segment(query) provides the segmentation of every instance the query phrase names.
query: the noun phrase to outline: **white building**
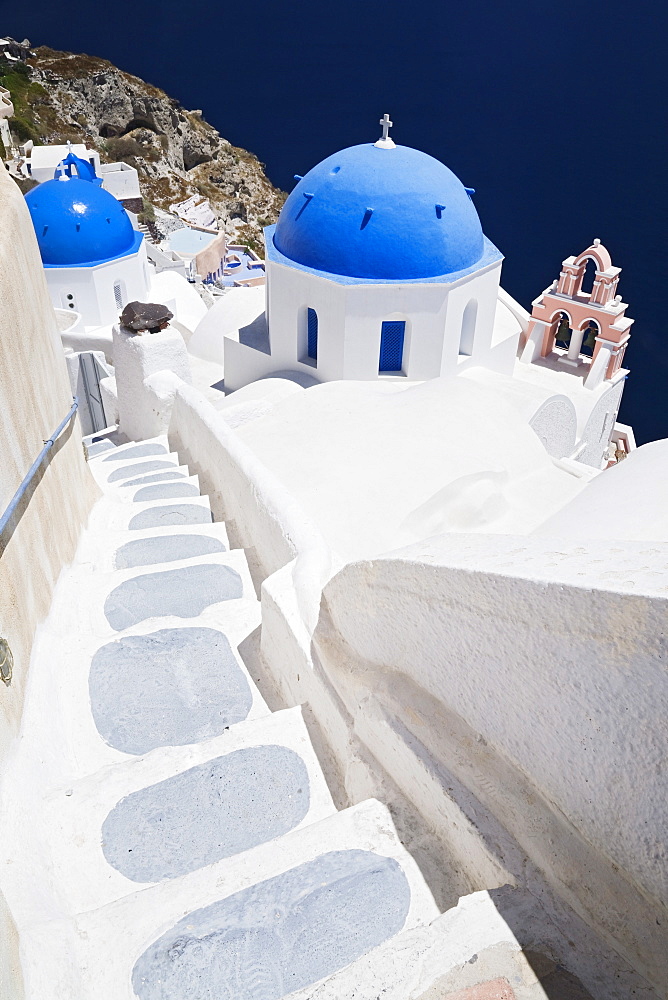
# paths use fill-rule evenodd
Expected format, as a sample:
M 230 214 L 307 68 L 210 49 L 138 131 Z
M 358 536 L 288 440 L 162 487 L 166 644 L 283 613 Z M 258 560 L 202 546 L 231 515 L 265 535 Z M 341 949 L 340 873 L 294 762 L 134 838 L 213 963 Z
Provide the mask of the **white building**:
M 96 328 L 115 322 L 124 305 L 131 300 L 145 300 L 149 290 L 149 276 L 143 235 L 133 229 L 129 216 L 119 201 L 101 187 L 91 170 L 92 165 L 70 152 L 61 163 L 58 179 L 46 180 L 27 194 L 26 198 L 35 229 L 53 305 L 80 315 L 82 326 Z M 67 176 L 66 168 L 77 170 L 75 176 Z
M 30 176 L 39 183 L 53 179 L 60 164 L 72 155 L 90 165 L 96 176 L 102 180 L 102 187 L 121 202 L 128 202 L 123 206 L 134 211 L 141 211 L 141 194 L 137 170 L 125 162 L 101 163 L 98 150 L 88 149 L 84 143 L 68 144 L 32 145 L 29 156 L 26 161 L 26 168 Z
M 569 367 L 560 363 L 559 353 L 533 357 L 524 349 L 530 317 L 499 286 L 503 255 L 484 236 L 471 194 L 448 168 L 423 152 L 396 145 L 387 137 L 388 123 L 384 122 L 384 136 L 375 143 L 351 147 L 326 158 L 298 182 L 282 209 L 277 225 L 265 230 L 267 281 L 264 310 L 254 312 L 239 329 L 230 330 L 229 317 L 237 313 L 229 297 L 215 307 L 193 339 L 191 351 L 224 364 L 226 391 L 234 391 L 260 378 L 287 373 L 305 385 L 338 380 L 383 380 L 404 383 L 469 375 L 509 397 L 555 459 L 575 459 L 597 469 L 606 463 L 627 370 L 618 367 L 584 383 L 591 357 Z M 594 246 L 582 258 L 599 252 Z
M 263 288 L 232 289 L 206 314 L 191 307 L 193 288 L 167 271 L 150 278 L 153 301 L 178 300 L 174 328 L 143 336 L 115 329 L 120 425 L 81 446 L 38 251 L 49 252 L 49 225 L 61 229 L 60 259 L 87 234 L 126 232 L 119 221 L 77 231 L 76 218 L 99 204 L 82 179 L 54 182 L 70 199 L 33 224 L 15 184 L 1 173 L 0 386 L 2 529 L 0 533 L 0 816 L 5 864 L 0 867 L 0 994 L 10 1000 L 158 999 L 211 995 L 306 1000 L 457 998 L 663 1000 L 668 989 L 666 848 L 665 633 L 668 554 L 668 441 L 643 446 L 610 469 L 597 468 L 624 381 L 620 355 L 630 324 L 619 308 L 591 310 L 578 279 L 588 253 L 599 261 L 599 281 L 616 278 L 599 243 L 563 265 L 574 280 L 535 301 L 533 320 L 498 287 L 498 260 L 446 282 L 410 274 L 404 301 L 391 277 L 364 278 L 339 298 L 339 324 L 316 290 L 350 286 L 330 273 L 273 260 L 269 281 L 304 275 L 289 323 L 287 302 L 279 311 L 298 357 L 280 378 L 261 378 L 215 400 L 189 381 L 191 360 L 220 350 L 221 331 L 261 347 L 266 331 Z M 303 307 L 320 312 L 312 366 L 299 361 L 294 322 Z M 441 320 L 424 333 L 417 291 L 440 287 Z M 400 374 L 430 342 L 442 357 L 434 377 Z M 591 316 L 597 316 L 606 368 L 580 353 Z M 323 378 L 330 345 L 347 377 Z M 358 284 L 374 288 L 366 326 Z M 350 360 L 374 365 L 370 375 L 351 377 Z M 578 351 L 564 345 L 566 311 Z M 384 267 L 383 245 L 364 270 Z
M 118 200 L 102 187 L 93 166 L 70 151 L 55 169 L 59 179 L 47 180 L 31 190 L 26 197 L 40 252 L 50 296 L 57 313 L 62 345 L 71 356 L 68 362 L 73 389 L 81 398 L 80 420 L 85 433 L 117 420 L 116 390 L 113 377 L 114 355 L 113 328 L 126 304 L 133 301 L 162 303 L 173 312 L 175 326 L 186 340 L 206 314 L 206 305 L 180 272 L 155 265 L 153 260 L 166 256 L 151 244 L 151 260 L 143 233 L 134 229 L 129 214 Z M 194 369 L 204 369 L 200 381 L 210 384 L 220 380 L 223 369 L 205 365 L 193 358 Z M 95 363 L 80 358 L 81 352 L 100 352 Z M 97 378 L 105 378 L 105 386 L 98 391 Z
M 233 389 L 277 370 L 295 370 L 320 381 L 389 377 L 420 380 L 458 372 L 474 364 L 511 373 L 516 349 L 511 335 L 494 336 L 494 321 L 502 256 L 484 235 L 469 192 L 446 166 L 420 151 L 395 145 L 387 136 L 374 144 L 358 145 L 331 155 L 301 178 L 283 208 L 277 225 L 266 229 L 267 285 L 267 339 L 259 349 L 241 337 L 225 342 L 226 385 Z

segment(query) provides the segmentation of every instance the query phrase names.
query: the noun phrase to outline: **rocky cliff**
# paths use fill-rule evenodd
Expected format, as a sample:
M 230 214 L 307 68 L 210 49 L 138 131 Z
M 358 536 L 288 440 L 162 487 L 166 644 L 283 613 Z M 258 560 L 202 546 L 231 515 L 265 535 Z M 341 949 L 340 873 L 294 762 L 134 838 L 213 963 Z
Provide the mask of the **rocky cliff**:
M 41 47 L 30 51 L 23 42 L 19 61 L 0 60 L 0 84 L 11 91 L 16 114 L 9 125 L 17 142 L 83 142 L 99 151 L 102 161 L 122 160 L 137 168 L 145 200 L 164 210 L 171 204 L 194 194 L 208 198 L 223 227 L 259 250 L 262 246 L 261 229 L 275 220 L 286 195 L 271 184 L 264 172 L 263 165 L 252 153 L 232 145 L 204 120 L 200 111 L 190 111 L 161 90 L 121 70 L 104 59 Z

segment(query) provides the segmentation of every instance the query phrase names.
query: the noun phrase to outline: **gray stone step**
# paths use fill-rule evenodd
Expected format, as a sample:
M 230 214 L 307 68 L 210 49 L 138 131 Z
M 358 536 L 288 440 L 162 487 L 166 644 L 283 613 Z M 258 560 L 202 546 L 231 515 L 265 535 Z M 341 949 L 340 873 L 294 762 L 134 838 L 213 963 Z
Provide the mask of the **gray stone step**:
M 138 574 L 136 568 L 124 571 L 119 571 L 119 575 L 132 574 L 117 584 L 106 597 L 103 610 L 106 620 L 114 631 L 121 632 L 145 621 L 166 616 L 188 619 L 197 617 L 208 607 L 226 601 L 241 599 L 244 595 L 243 579 L 236 570 L 225 562 L 214 561 L 214 555 L 181 562 L 176 568 L 166 569 L 162 568 Z
M 91 519 L 89 529 L 82 538 L 77 555 L 77 564 L 88 564 L 94 572 L 109 572 L 114 569 L 131 568 L 127 563 L 134 561 L 138 567 L 156 565 L 159 561 L 171 562 L 178 558 L 188 558 L 211 551 L 223 552 L 231 548 L 224 523 L 218 522 L 176 526 L 170 525 L 140 530 L 109 530 L 102 534 L 97 528 L 97 520 Z M 194 544 L 171 542 L 171 539 L 192 539 L 208 539 L 213 543 L 208 547 L 202 542 Z M 107 511 L 116 507 L 109 504 Z M 197 544 L 202 551 L 196 552 Z M 107 513 L 107 522 L 112 514 Z
M 218 539 L 202 534 L 174 534 L 129 540 L 115 551 L 114 569 L 127 569 L 187 559 L 202 555 L 226 551 L 226 545 Z
M 37 637 L 33 667 L 34 685 L 26 705 L 25 725 L 17 768 L 26 774 L 24 782 L 16 775 L 22 795 L 32 790 L 38 773 L 42 796 L 52 788 L 68 787 L 81 778 L 144 753 L 162 737 L 177 747 L 214 736 L 221 723 L 233 725 L 247 709 L 248 721 L 268 715 L 267 706 L 237 652 L 238 645 L 260 624 L 259 603 L 243 600 L 225 615 L 213 613 L 192 621 L 167 618 L 143 624 L 119 639 L 112 633 L 102 638 L 89 629 L 61 629 L 61 606 L 55 606 L 53 616 Z M 179 637 L 170 655 L 161 654 L 160 647 L 171 630 Z M 127 655 L 128 646 L 143 651 L 141 674 L 134 654 Z M 197 656 L 190 655 L 191 641 L 187 634 L 190 628 L 196 631 L 191 645 Z M 66 591 L 63 601 L 72 601 Z
M 118 457 L 131 456 L 133 451 L 139 447 L 145 456 L 148 449 L 153 449 L 159 446 L 169 453 L 169 443 L 166 435 L 161 435 L 140 441 L 126 441 L 119 444 L 117 439 L 118 435 L 118 431 L 112 432 L 110 436 L 116 449 L 116 453 Z M 86 442 L 93 439 L 99 435 L 93 434 L 83 440 Z M 149 453 L 156 454 L 155 450 Z M 113 457 L 109 460 L 113 461 Z M 98 458 L 101 456 L 94 456 Z
M 107 495 L 121 501 L 126 501 L 139 489 L 145 486 L 156 485 L 186 481 L 190 481 L 195 478 L 191 476 L 188 466 L 175 464 L 165 469 L 137 474 L 113 483 L 103 483 L 102 487 Z
M 250 850 L 335 814 L 335 809 L 300 712 L 296 707 L 235 725 L 214 738 L 183 747 L 164 747 L 112 766 L 52 792 L 38 809 L 46 857 L 50 857 L 65 909 L 71 914 L 97 908 L 164 880 L 177 880 L 192 871 L 237 858 Z
M 104 453 L 89 460 L 89 467 L 99 486 L 104 490 L 110 487 L 115 487 L 126 481 L 150 474 L 168 473 L 173 472 L 180 467 L 178 455 L 170 451 L 168 445 L 158 439 L 152 442 L 132 443 Z
M 176 528 L 188 524 L 212 524 L 212 517 L 208 496 L 193 496 L 172 501 L 162 500 L 141 501 L 130 504 L 116 502 L 109 505 L 107 531 L 134 531 L 162 527 Z
M 67 588 L 72 596 L 70 603 L 59 602 L 60 613 L 51 628 L 67 640 L 75 634 L 81 638 L 88 633 L 100 641 L 113 638 L 129 629 L 134 631 L 144 623 L 155 628 L 197 620 L 204 615 L 210 620 L 219 620 L 221 624 L 234 619 L 234 608 L 241 603 L 258 603 L 243 549 L 205 554 L 177 561 L 139 566 L 107 572 L 95 571 L 89 563 L 80 563 L 71 567 L 67 574 Z M 81 594 L 86 594 L 85 603 L 81 602 Z
M 186 480 L 156 483 L 133 488 L 133 492 L 128 500 L 135 503 L 143 501 L 156 500 L 173 500 L 200 495 L 199 484 L 197 477 L 191 477 Z
M 239 855 L 132 894 L 69 920 L 43 922 L 23 928 L 23 951 L 31 973 L 27 1000 L 138 1000 L 199 1000 L 228 997 L 237 1000 L 277 1000 L 297 990 L 313 987 L 407 929 L 431 922 L 439 913 L 416 865 L 399 843 L 387 810 L 380 803 L 370 800 Z
M 529 1000 L 544 1000 L 553 995 L 544 991 L 513 930 L 512 912 L 500 908 L 490 893 L 481 891 L 462 897 L 457 905 L 436 918 L 431 924 L 408 929 L 329 977 L 317 990 L 301 989 L 290 994 L 290 1000 L 340 1000 L 345 997 L 360 1000 L 468 1000 Z M 555 1000 L 567 1000 L 568 994 L 554 993 Z
M 225 635 L 216 629 L 194 627 L 162 629 L 142 635 L 129 635 L 105 644 L 97 650 L 92 659 L 88 681 L 91 711 L 99 734 L 109 746 L 125 754 L 141 755 L 159 747 L 191 744 L 219 736 L 231 726 L 248 718 L 254 703 L 252 684 Z
M 123 497 L 123 490 L 156 483 L 171 482 L 189 478 L 189 471 L 187 466 L 174 466 L 173 472 L 169 470 L 143 474 L 131 479 L 123 481 L 118 487 L 120 496 Z

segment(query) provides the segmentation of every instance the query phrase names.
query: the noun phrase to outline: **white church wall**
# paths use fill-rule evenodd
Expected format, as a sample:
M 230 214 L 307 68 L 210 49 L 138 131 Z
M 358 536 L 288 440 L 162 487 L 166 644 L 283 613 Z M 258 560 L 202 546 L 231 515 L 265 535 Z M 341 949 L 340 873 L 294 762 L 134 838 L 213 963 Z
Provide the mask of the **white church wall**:
M 50 295 L 54 307 L 77 312 L 81 315 L 83 325 L 90 326 L 96 326 L 101 325 L 100 311 L 97 298 L 97 289 L 89 268 L 70 267 L 66 268 L 45 268 L 45 273 Z
M 616 420 L 624 387 L 624 380 L 610 386 L 604 382 L 600 386 L 605 390 L 596 402 L 590 413 L 580 439 L 577 460 L 584 464 L 600 468 L 609 444 Z
M 117 322 L 119 314 L 129 301 L 146 301 L 149 289 L 148 267 L 145 247 L 143 239 L 137 252 L 91 268 L 99 306 L 101 325 Z
M 320 623 L 314 637 L 324 682 L 332 685 L 371 754 L 392 767 L 392 776 L 426 819 L 440 825 L 454 801 L 493 858 L 520 881 L 535 889 L 543 880 L 660 991 L 668 986 L 668 960 L 662 943 L 668 884 L 658 849 L 667 820 L 660 768 L 666 709 L 660 634 L 667 607 L 641 544 L 620 543 L 612 554 L 607 542 L 554 547 L 548 539 L 447 536 L 369 562 L 349 564 L 325 586 Z M 450 825 L 451 848 L 466 867 L 470 840 L 465 823 L 460 833 Z M 623 562 L 624 587 L 610 585 L 619 573 Z M 668 544 L 656 543 L 664 563 L 668 558 Z
M 47 282 L 54 307 L 80 313 L 85 327 L 103 326 L 116 322 L 124 305 L 133 300 L 146 301 L 149 288 L 149 278 L 145 247 L 143 240 L 137 252 L 105 263 L 83 267 L 45 268 Z M 120 308 L 117 302 L 115 286 L 121 302 Z
M 517 339 L 514 331 L 495 343 L 493 333 L 501 262 L 451 284 L 423 283 L 342 284 L 280 263 L 267 261 L 267 311 L 269 334 L 268 354 L 241 342 L 237 347 L 226 341 L 226 384 L 232 390 L 275 371 L 293 370 L 312 373 L 319 382 L 341 379 L 374 380 L 387 374 L 379 372 L 382 322 L 405 321 L 403 364 L 400 374 L 413 381 L 454 374 L 469 364 L 484 364 L 501 371 L 513 370 Z M 314 309 L 318 324 L 317 362 L 308 357 L 307 310 Z M 470 354 L 460 354 L 463 314 L 469 304 L 470 330 Z
M 100 156 L 96 150 L 90 150 L 82 143 L 70 145 L 64 144 L 42 145 L 33 145 L 29 161 L 31 178 L 40 183 L 53 179 L 55 171 L 59 163 L 71 152 L 76 156 L 93 164 L 96 174 L 100 175 Z
M 592 389 L 583 384 L 583 380 L 567 369 L 537 364 L 528 364 L 518 361 L 514 366 L 513 378 L 506 391 L 515 395 L 525 387 L 531 392 L 544 395 L 545 400 L 551 397 L 566 396 L 570 400 L 576 416 L 576 427 L 575 440 L 569 457 L 597 469 L 602 468 L 602 462 L 614 428 L 624 386 L 626 373 L 623 369 L 611 380 L 603 381 Z M 476 373 L 476 378 L 483 377 Z
M 501 262 L 487 270 L 454 284 L 449 292 L 445 326 L 444 346 L 440 374 L 460 373 L 468 367 L 476 365 L 504 372 L 511 371 L 514 360 L 514 349 L 511 344 L 512 360 L 501 352 L 492 353 L 494 327 L 498 296 Z
M 346 312 L 345 288 L 329 281 L 267 260 L 267 312 L 272 370 L 293 369 L 309 371 L 320 381 L 344 378 L 344 343 L 343 332 Z M 308 307 L 314 309 L 318 318 L 318 355 L 317 364 L 308 359 L 306 321 Z

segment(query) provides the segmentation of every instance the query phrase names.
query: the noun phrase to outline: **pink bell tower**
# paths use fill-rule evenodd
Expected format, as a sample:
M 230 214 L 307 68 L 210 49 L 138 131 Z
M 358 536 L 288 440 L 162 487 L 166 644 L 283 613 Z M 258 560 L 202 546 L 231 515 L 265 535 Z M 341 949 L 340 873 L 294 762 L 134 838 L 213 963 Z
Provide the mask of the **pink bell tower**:
M 622 373 L 621 367 L 633 320 L 625 316 L 627 305 L 616 292 L 621 269 L 613 266 L 608 250 L 597 239 L 578 256 L 564 259 L 559 278 L 532 303 L 532 311 L 521 357 L 521 362 L 530 363 L 543 359 L 551 365 L 584 377 L 585 388 L 594 389 L 604 381 L 610 381 Z M 583 292 L 582 285 L 588 261 L 593 261 L 596 269 L 591 292 Z M 583 353 L 585 338 L 593 343 L 592 357 Z M 556 340 L 567 340 L 567 346 L 559 347 Z

